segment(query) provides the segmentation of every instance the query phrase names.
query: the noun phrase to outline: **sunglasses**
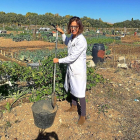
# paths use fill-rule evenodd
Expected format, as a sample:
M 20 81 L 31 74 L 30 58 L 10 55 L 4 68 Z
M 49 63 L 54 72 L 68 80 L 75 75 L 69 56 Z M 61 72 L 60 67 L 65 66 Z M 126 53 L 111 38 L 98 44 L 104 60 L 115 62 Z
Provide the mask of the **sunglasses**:
M 76 29 L 80 26 L 70 26 L 70 29 L 74 29 L 72 28 Z

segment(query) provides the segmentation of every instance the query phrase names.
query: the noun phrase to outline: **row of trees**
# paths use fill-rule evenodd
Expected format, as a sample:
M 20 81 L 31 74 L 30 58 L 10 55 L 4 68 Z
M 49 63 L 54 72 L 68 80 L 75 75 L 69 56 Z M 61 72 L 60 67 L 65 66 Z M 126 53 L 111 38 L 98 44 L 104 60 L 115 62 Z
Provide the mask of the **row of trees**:
M 10 13 L 0 12 L 0 23 L 11 24 L 21 24 L 32 25 L 30 24 L 39 25 L 50 25 L 50 23 L 56 24 L 60 26 L 66 26 L 69 20 L 72 16 L 71 15 L 61 16 L 58 14 L 46 13 L 42 15 L 38 15 L 37 13 L 33 13 L 29 12 L 25 14 L 27 15 L 18 14 L 14 13 Z M 107 23 L 102 21 L 101 19 L 92 19 L 88 17 L 84 16 L 85 17 L 81 18 L 82 22 L 85 27 L 95 27 L 99 28 L 100 27 L 104 28 L 113 27 L 120 27 L 135 28 L 139 28 L 140 26 L 140 20 L 130 20 L 132 21 L 127 20 L 123 22 L 117 23 L 116 23 L 113 25 Z
M 121 27 L 134 28 L 140 28 L 140 20 L 133 20 L 129 21 L 131 20 L 127 20 L 122 22 L 116 23 L 115 22 L 113 26 L 116 27 Z
M 50 25 L 50 23 L 52 23 L 56 25 L 56 24 L 60 26 L 66 26 L 69 20 L 72 16 L 71 15 L 61 16 L 58 14 L 46 13 L 42 15 L 38 15 L 37 13 L 33 13 L 29 12 L 25 14 L 27 15 L 18 14 L 14 13 L 10 13 L 0 12 L 0 23 L 11 24 L 11 25 L 14 24 L 21 24 L 32 25 L 30 24 L 37 25 Z M 84 26 L 87 27 L 109 27 L 112 26 L 108 24 L 102 21 L 103 20 L 92 19 L 85 16 L 84 17 L 80 19 L 82 20 Z

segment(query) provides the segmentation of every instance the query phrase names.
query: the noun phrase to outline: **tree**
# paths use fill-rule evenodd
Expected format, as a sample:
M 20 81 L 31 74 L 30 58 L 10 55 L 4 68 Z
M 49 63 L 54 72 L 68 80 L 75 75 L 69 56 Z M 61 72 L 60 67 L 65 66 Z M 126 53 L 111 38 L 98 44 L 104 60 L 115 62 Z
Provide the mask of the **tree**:
M 19 24 L 21 24 L 25 22 L 25 16 L 24 16 L 21 14 L 17 14 L 16 18 L 16 22 Z
M 16 20 L 17 14 L 15 13 L 7 13 L 6 15 L 8 19 L 8 21 L 10 24 L 11 25 L 15 23 L 16 23 L 17 19 Z
M 29 24 L 42 25 L 48 25 L 49 27 L 50 23 L 57 24 L 60 26 L 67 26 L 68 23 L 70 18 L 74 16 L 70 15 L 63 16 L 63 17 L 58 14 L 46 13 L 43 15 L 39 15 L 36 13 L 27 12 L 26 15 L 19 14 L 13 13 L 7 13 L 7 14 L 4 12 L 0 12 L 0 23 L 10 23 L 10 25 L 17 23 L 20 24 L 26 24 L 31 25 Z M 112 26 L 103 22 L 104 21 L 92 19 L 86 16 L 82 17 L 84 18 L 81 18 L 82 21 L 84 26 L 87 27 L 110 27 Z M 137 23 L 139 22 L 136 22 L 135 25 L 139 25 Z

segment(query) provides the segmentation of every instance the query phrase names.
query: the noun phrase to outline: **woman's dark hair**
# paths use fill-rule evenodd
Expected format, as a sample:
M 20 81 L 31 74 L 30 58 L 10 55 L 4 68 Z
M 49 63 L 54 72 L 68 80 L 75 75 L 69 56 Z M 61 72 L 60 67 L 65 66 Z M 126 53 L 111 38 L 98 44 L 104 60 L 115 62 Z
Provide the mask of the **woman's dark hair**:
M 73 21 L 76 21 L 79 27 L 78 35 L 79 34 L 83 32 L 83 25 L 79 17 L 73 16 L 75 17 L 70 18 L 68 25 L 67 33 L 70 34 L 71 33 L 70 26 Z

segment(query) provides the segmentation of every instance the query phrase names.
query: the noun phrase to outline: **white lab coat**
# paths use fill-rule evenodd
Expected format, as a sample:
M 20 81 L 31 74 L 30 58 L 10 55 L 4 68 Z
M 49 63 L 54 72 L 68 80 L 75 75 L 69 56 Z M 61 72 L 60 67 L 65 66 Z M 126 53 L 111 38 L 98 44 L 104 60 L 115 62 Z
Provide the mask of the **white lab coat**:
M 85 97 L 86 83 L 87 79 L 86 72 L 86 58 L 87 42 L 84 36 L 81 34 L 77 36 L 72 40 L 72 34 L 70 38 L 66 37 L 66 35 L 64 34 L 62 34 L 62 38 L 65 43 L 68 47 L 68 56 L 64 58 L 59 59 L 59 63 L 66 63 L 68 64 L 67 69 L 65 80 L 65 82 L 64 87 L 67 92 L 70 84 L 70 90 L 71 94 L 72 94 L 76 97 L 82 98 Z

